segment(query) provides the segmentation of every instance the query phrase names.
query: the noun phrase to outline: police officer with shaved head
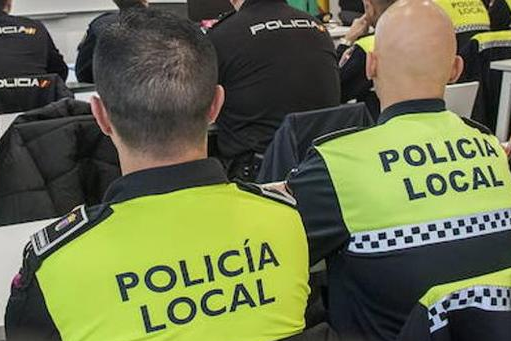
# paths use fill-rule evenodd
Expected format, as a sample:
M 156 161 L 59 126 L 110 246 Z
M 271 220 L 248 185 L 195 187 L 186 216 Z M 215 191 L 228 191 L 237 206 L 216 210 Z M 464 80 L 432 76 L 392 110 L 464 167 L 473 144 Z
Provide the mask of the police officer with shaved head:
M 498 141 L 487 129 L 448 110 L 443 99 L 446 85 L 457 80 L 463 68 L 463 61 L 456 53 L 456 39 L 452 22 L 442 9 L 429 0 L 400 0 L 382 15 L 376 28 L 374 51 L 367 55 L 367 77 L 373 80 L 383 109 L 376 126 L 368 129 L 351 129 L 334 133 L 317 140 L 304 163 L 292 174 L 288 186 L 296 198 L 308 233 L 312 264 L 326 257 L 328 265 L 330 320 L 342 340 L 387 341 L 395 340 L 413 308 L 432 287 L 511 269 L 511 177 L 507 158 Z M 489 337 L 441 338 L 437 340 L 505 340 L 495 335 L 509 335 L 509 325 L 506 319 L 498 330 L 489 332 Z M 446 312 L 459 308 L 482 308 L 470 297 L 456 306 L 443 306 L 442 320 Z M 511 307 L 506 299 L 504 303 L 488 308 L 509 312 Z M 458 320 L 462 326 L 473 322 L 468 318 Z M 489 294 L 492 303 L 499 294 Z M 511 286 L 510 278 L 507 274 L 506 283 Z M 413 337 L 402 340 L 419 340 Z
M 263 154 L 286 115 L 290 113 L 330 107 L 340 104 L 340 91 L 335 52 L 332 40 L 324 26 L 315 18 L 288 5 L 285 0 L 230 0 L 237 11 L 226 17 L 208 33 L 215 46 L 219 61 L 219 79 L 226 92 L 226 102 L 217 122 L 219 130 L 218 146 L 221 157 L 229 170 L 229 176 L 250 180 L 257 174 L 258 154 Z
M 76 76 L 79 81 L 87 83 L 94 83 L 93 70 L 93 54 L 99 35 L 107 29 L 111 25 L 119 21 L 119 12 L 110 12 L 101 15 L 91 22 L 85 35 L 78 48 L 78 52 L 75 69 L 76 69 Z M 139 8 L 148 6 L 148 0 L 113 0 L 121 12 L 130 8 L 140 7 Z
M 49 33 L 42 23 L 38 21 L 23 17 L 10 15 L 13 0 L 0 0 L 0 77 L 13 77 L 25 75 L 51 74 L 57 74 L 65 81 L 68 74 L 68 69 L 63 57 L 56 47 Z
M 309 293 L 307 240 L 301 220 L 289 199 L 254 186 L 229 183 L 220 162 L 207 158 L 207 125 L 214 121 L 224 101 L 224 89 L 217 84 L 218 70 L 214 48 L 202 31 L 190 22 L 168 13 L 150 9 L 134 10 L 100 36 L 95 54 L 94 69 L 99 96 L 91 100 L 94 116 L 103 132 L 110 136 L 118 151 L 123 175 L 108 191 L 101 205 L 94 207 L 79 207 L 65 217 L 35 234 L 25 250 L 23 268 L 14 280 L 6 316 L 6 334 L 9 341 L 65 340 L 98 341 L 116 340 L 131 341 L 250 340 L 273 341 L 289 338 L 301 333 L 305 326 L 305 310 Z

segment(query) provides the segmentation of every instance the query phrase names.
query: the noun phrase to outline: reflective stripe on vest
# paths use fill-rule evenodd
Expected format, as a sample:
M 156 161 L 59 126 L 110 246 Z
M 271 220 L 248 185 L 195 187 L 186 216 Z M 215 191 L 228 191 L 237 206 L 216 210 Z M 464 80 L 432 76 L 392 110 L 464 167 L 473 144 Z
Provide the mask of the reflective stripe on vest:
M 433 333 L 449 324 L 447 312 L 465 309 L 474 308 L 492 312 L 511 312 L 511 268 L 498 272 L 457 282 L 445 284 L 432 288 L 420 301 L 423 306 L 428 309 L 430 333 Z
M 358 45 L 366 54 L 374 51 L 375 36 L 374 35 L 370 35 L 359 39 L 355 42 L 355 45 Z
M 471 39 L 477 40 L 479 45 L 479 52 L 489 49 L 493 48 L 506 47 L 511 47 L 511 30 L 504 30 L 506 31 L 484 32 L 476 35 Z
M 351 235 L 349 251 L 355 253 L 367 253 L 386 252 L 474 237 L 481 235 L 509 230 L 511 226 L 511 180 L 506 157 L 497 139 L 468 126 L 455 114 L 448 112 L 436 113 L 423 113 L 399 116 L 380 126 L 329 141 L 316 147 L 325 161 L 336 192 L 344 221 Z
M 482 31 L 490 29 L 490 20 L 488 12 L 486 8 L 481 0 L 434 0 L 448 15 L 451 19 L 455 28 L 456 33 L 461 33 L 475 31 Z
M 161 341 L 218 340 L 227 341 L 250 340 L 258 341 L 279 340 L 299 333 L 305 327 L 304 314 L 309 293 L 308 280 L 308 250 L 306 237 L 300 217 L 294 209 L 240 190 L 234 185 L 215 185 L 182 190 L 167 194 L 142 197 L 112 206 L 113 214 L 91 230 L 58 250 L 44 262 L 36 275 L 52 318 L 64 341 L 142 340 Z

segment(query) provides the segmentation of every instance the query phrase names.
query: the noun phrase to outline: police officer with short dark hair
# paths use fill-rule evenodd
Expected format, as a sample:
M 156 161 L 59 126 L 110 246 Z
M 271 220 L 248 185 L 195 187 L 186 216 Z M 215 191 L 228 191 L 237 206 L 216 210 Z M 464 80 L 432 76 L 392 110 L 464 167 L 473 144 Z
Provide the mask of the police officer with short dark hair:
M 99 35 L 107 29 L 111 25 L 119 21 L 119 12 L 109 12 L 101 15 L 91 22 L 85 36 L 78 47 L 78 52 L 75 69 L 77 79 L 81 82 L 90 83 L 94 83 L 93 70 L 93 54 Z M 148 5 L 147 0 L 113 0 L 120 10 L 121 11 L 134 7 L 143 7 Z
M 111 185 L 101 205 L 94 207 L 79 207 L 67 216 L 35 234 L 25 251 L 23 268 L 14 281 L 6 315 L 6 336 L 11 341 L 70 340 L 95 341 L 118 340 L 186 341 L 195 340 L 280 340 L 299 334 L 305 327 L 304 315 L 309 293 L 307 240 L 300 217 L 287 197 L 271 193 L 266 194 L 258 187 L 229 183 L 220 162 L 207 158 L 207 127 L 219 113 L 224 97 L 223 88 L 217 85 L 218 72 L 214 48 L 204 34 L 190 22 L 168 13 L 150 9 L 136 10 L 99 38 L 94 60 L 94 69 L 99 95 L 91 100 L 94 115 L 103 132 L 111 137 L 117 148 L 124 176 Z
M 216 48 L 219 61 L 219 79 L 226 92 L 226 102 L 217 122 L 219 130 L 218 146 L 222 159 L 227 160 L 230 176 L 252 180 L 256 174 L 256 170 L 252 166 L 258 162 L 255 155 L 264 153 L 285 116 L 290 113 L 317 109 L 334 106 L 340 104 L 340 92 L 335 52 L 332 40 L 325 27 L 315 18 L 288 5 L 285 0 L 231 0 L 237 11 L 226 17 L 208 33 Z
M 25 75 L 51 74 L 57 74 L 65 81 L 68 74 L 68 68 L 45 26 L 41 22 L 23 17 L 9 15 L 12 7 L 12 0 L 0 0 L 0 77 L 13 77 Z
M 367 73 L 374 82 L 383 110 L 375 127 L 340 131 L 317 140 L 306 159 L 291 176 L 288 186 L 296 198 L 308 234 L 312 263 L 327 258 L 330 320 L 342 340 L 387 341 L 395 340 L 411 311 L 428 290 L 441 284 L 461 281 L 511 268 L 511 177 L 506 156 L 497 139 L 484 128 L 447 110 L 443 100 L 446 84 L 455 81 L 462 71 L 463 61 L 456 54 L 456 41 L 452 23 L 442 10 L 431 1 L 402 0 L 390 7 L 379 20 L 376 30 L 374 51 L 368 54 Z M 500 340 L 501 330 L 509 334 L 509 323 L 501 323 L 501 329 L 488 331 L 492 338 L 463 338 L 463 340 Z M 459 323 L 464 326 L 472 320 L 466 319 Z M 504 309 L 511 310 L 508 301 Z M 496 294 L 491 299 L 498 299 Z

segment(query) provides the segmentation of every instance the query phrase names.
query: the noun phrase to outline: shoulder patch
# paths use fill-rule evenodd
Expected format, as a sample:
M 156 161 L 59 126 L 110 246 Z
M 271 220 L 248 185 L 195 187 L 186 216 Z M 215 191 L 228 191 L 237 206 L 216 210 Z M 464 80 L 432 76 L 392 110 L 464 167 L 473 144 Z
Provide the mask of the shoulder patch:
M 272 189 L 267 186 L 251 183 L 236 182 L 239 189 L 248 192 L 270 199 L 289 206 L 296 209 L 296 201 L 290 194 L 286 194 L 281 192 L 277 190 Z
M 313 142 L 313 146 L 318 146 L 322 144 L 335 139 L 341 137 L 349 135 L 366 130 L 369 127 L 351 127 L 353 128 L 349 128 L 337 131 L 327 134 L 315 139 Z
M 463 117 L 461 117 L 464 122 L 464 123 L 473 128 L 477 129 L 482 133 L 490 135 L 493 135 L 492 131 L 484 125 L 469 118 Z
M 46 257 L 66 243 L 75 238 L 97 224 L 99 220 L 108 207 L 108 205 L 103 205 L 88 209 L 84 206 L 79 206 L 70 213 L 31 236 L 31 243 L 34 254 L 38 257 L 46 258 Z
M 89 220 L 85 210 L 85 205 L 77 208 L 63 218 L 41 230 L 31 237 L 31 241 L 34 251 L 37 256 L 41 256 L 52 249 L 69 236 L 87 224 Z

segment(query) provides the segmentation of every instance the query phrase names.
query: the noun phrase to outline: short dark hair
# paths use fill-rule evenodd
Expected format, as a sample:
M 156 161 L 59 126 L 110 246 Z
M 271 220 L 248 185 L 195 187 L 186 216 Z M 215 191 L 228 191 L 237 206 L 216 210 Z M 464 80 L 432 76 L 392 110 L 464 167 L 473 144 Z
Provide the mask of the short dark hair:
M 6 5 L 8 1 L 9 0 L 0 0 L 0 11 L 3 10 Z
M 98 91 L 110 116 L 112 123 L 122 140 L 128 147 L 161 156 L 172 152 L 168 147 L 205 142 L 208 124 L 207 113 L 211 105 L 215 94 L 218 77 L 217 59 L 215 49 L 204 33 L 190 21 L 180 18 L 169 12 L 152 9 L 134 9 L 126 12 L 121 17 L 119 24 L 114 25 L 102 34 L 97 44 L 94 57 L 94 77 Z
M 119 9 L 123 10 L 135 7 L 141 7 L 142 5 L 142 0 L 113 0 Z

